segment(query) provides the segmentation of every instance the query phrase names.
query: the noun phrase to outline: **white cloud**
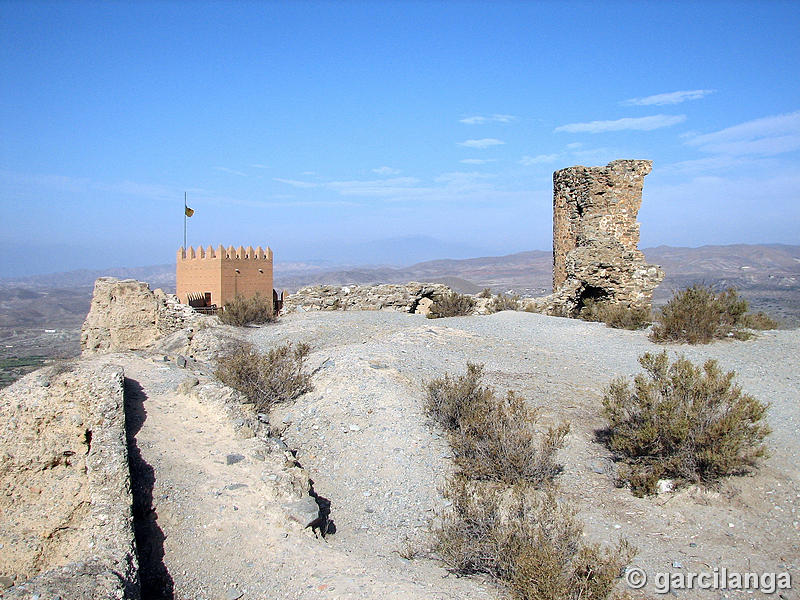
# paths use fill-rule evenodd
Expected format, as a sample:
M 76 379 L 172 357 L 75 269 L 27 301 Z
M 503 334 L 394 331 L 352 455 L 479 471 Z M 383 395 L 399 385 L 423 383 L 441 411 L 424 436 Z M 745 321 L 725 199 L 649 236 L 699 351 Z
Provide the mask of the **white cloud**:
M 566 148 L 570 150 L 574 150 L 579 149 L 584 146 L 583 145 L 583 144 L 579 142 L 574 142 L 566 145 Z
M 621 102 L 622 105 L 655 106 L 678 104 L 687 101 L 700 99 L 714 92 L 714 90 L 689 90 L 658 94 L 649 96 L 629 99 Z
M 239 176 L 243 177 L 247 177 L 247 174 L 241 171 L 236 170 L 225 167 L 218 166 L 213 168 L 216 170 L 222 172 Z
M 273 180 L 282 183 L 298 188 L 313 188 L 318 187 L 318 183 L 290 179 L 280 178 L 273 178 Z
M 494 146 L 501 145 L 505 144 L 505 142 L 498 139 L 492 138 L 483 138 L 481 139 L 470 139 L 459 143 L 459 145 L 466 147 L 478 149 L 482 149 Z
M 420 181 L 416 178 L 412 177 L 395 178 L 376 180 L 362 180 L 334 181 L 326 183 L 325 187 L 335 190 L 342 195 L 351 196 L 364 196 L 381 197 L 390 196 L 400 193 L 408 193 Z
M 660 114 L 646 117 L 632 118 L 623 118 L 615 120 L 599 121 L 595 121 L 583 123 L 574 123 L 560 126 L 555 128 L 554 132 L 587 133 L 598 133 L 627 130 L 648 131 L 673 125 L 686 121 L 686 115 L 662 115 Z
M 268 169 L 269 167 L 268 165 L 257 163 L 255 163 L 250 165 L 252 168 L 263 169 Z
M 714 132 L 695 136 L 688 139 L 685 144 L 693 146 L 704 152 L 729 155 L 748 155 L 771 156 L 800 149 L 800 111 L 797 112 L 760 118 Z
M 496 162 L 497 159 L 487 159 L 470 158 L 466 159 L 459 160 L 460 163 L 467 164 L 477 165 L 489 163 Z
M 374 173 L 380 175 L 396 175 L 402 172 L 401 170 L 394 168 L 386 166 L 382 166 L 371 171 Z
M 550 163 L 556 161 L 561 156 L 558 154 L 541 154 L 536 156 L 524 156 L 520 159 L 519 163 L 525 166 L 529 166 L 537 164 Z
M 480 125 L 494 122 L 499 123 L 508 123 L 517 120 L 515 116 L 503 114 L 494 114 L 489 116 L 480 116 L 480 115 L 463 118 L 458 122 L 470 125 Z

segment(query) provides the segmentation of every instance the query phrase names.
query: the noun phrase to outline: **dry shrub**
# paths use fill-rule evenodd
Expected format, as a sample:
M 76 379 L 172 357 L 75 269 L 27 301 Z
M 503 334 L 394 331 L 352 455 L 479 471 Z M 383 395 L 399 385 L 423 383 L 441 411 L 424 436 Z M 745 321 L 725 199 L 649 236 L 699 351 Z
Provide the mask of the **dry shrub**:
M 510 485 L 522 480 L 536 484 L 551 481 L 560 470 L 554 456 L 562 446 L 570 427 L 567 423 L 540 433 L 537 427 L 538 411 L 528 407 L 524 399 L 511 391 L 504 397 L 498 397 L 492 389 L 481 384 L 483 366 L 467 362 L 467 371 L 464 375 L 452 377 L 448 374 L 429 383 L 427 387 L 426 411 L 438 424 L 448 431 L 449 441 L 454 452 L 456 465 L 464 476 L 473 479 L 502 481 Z
M 552 480 L 561 469 L 554 459 L 557 452 L 562 446 L 570 428 L 568 424 L 549 428 L 542 434 L 537 429 L 537 411 L 529 408 L 523 398 L 510 391 L 505 398 L 498 398 L 492 393 L 485 407 L 476 407 L 462 418 L 459 429 L 450 433 L 450 443 L 454 452 L 456 464 L 462 473 L 473 479 L 496 480 L 510 485 L 521 479 L 537 485 Z
M 717 294 L 708 286 L 694 286 L 676 293 L 673 297 L 659 312 L 657 324 L 653 327 L 650 337 L 654 342 L 686 342 L 692 344 L 705 343 L 730 336 L 746 340 L 749 336 L 738 328 L 745 327 L 746 315 L 748 308 L 747 301 L 739 297 L 735 289 L 731 288 Z
M 522 304 L 521 297 L 516 294 L 511 295 L 497 294 L 488 305 L 488 308 L 491 313 L 501 312 L 507 310 L 515 311 L 520 310 Z
M 478 295 L 478 297 L 487 299 L 492 297 L 492 293 L 491 288 L 486 287 Z
M 275 403 L 296 398 L 310 389 L 310 375 L 303 372 L 305 361 L 310 351 L 310 345 L 301 342 L 294 347 L 290 342 L 272 349 L 266 354 L 258 352 L 252 344 L 240 343 L 231 351 L 218 359 L 216 377 L 225 384 L 241 392 L 254 404 L 257 411 L 268 412 L 271 406 Z
M 266 298 L 257 293 L 256 295 L 248 298 L 238 295 L 224 306 L 224 310 L 219 315 L 220 320 L 226 324 L 237 326 L 244 326 L 250 324 L 262 324 L 278 320 L 273 311 L 272 302 L 270 298 Z
M 742 316 L 740 320 L 740 325 L 746 328 L 756 330 L 770 330 L 775 329 L 780 325 L 777 321 L 763 312 L 759 311 L 758 313 L 748 313 Z
M 640 307 L 628 307 L 618 304 L 598 302 L 588 299 L 579 313 L 578 318 L 588 321 L 605 323 L 609 327 L 622 329 L 637 330 L 645 328 L 651 323 L 650 310 Z
M 430 307 L 430 311 L 427 316 L 429 319 L 459 316 L 466 316 L 472 314 L 476 304 L 475 298 L 452 291 L 436 299 Z
M 484 482 L 472 482 L 462 476 L 455 476 L 449 480 L 445 495 L 453 502 L 450 511 L 444 516 L 441 528 L 436 531 L 434 549 L 451 571 L 461 574 L 484 573 L 506 585 L 514 598 L 522 600 L 598 600 L 610 597 L 621 571 L 633 557 L 635 550 L 623 541 L 617 547 L 604 549 L 597 545 L 587 545 L 582 541 L 583 529 L 574 509 L 556 497 L 554 489 L 537 490 L 529 484 L 519 483 L 510 487 Z
M 628 482 L 636 496 L 654 492 L 659 478 L 673 478 L 681 481 L 706 483 L 727 475 L 741 473 L 767 453 L 763 441 L 770 431 L 764 421 L 768 405 L 743 392 L 733 381 L 736 372 L 723 373 L 715 360 L 708 360 L 701 369 L 682 357 L 671 364 L 665 351 L 657 355 L 646 353 L 638 359 L 646 373 L 635 376 L 632 389 L 628 380 L 621 378 L 613 380 L 603 399 L 603 412 L 609 424 L 608 443 L 611 449 L 626 465 L 620 471 L 620 478 Z

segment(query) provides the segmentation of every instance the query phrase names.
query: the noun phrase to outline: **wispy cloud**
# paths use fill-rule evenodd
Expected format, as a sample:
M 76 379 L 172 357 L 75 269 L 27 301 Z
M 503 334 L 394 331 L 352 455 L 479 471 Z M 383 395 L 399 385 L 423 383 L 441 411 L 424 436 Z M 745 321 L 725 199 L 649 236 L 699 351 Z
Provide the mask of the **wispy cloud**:
M 524 156 L 520 159 L 519 163 L 525 166 L 529 166 L 537 164 L 550 163 L 554 162 L 560 158 L 560 154 L 541 154 L 534 156 Z
M 214 168 L 215 170 L 226 173 L 242 177 L 247 177 L 247 174 L 241 171 L 224 167 L 218 166 Z
M 800 111 L 797 112 L 760 118 L 714 132 L 695 136 L 688 139 L 685 144 L 693 146 L 704 152 L 729 155 L 748 155 L 771 156 L 796 150 L 800 148 Z
M 615 120 L 597 121 L 567 124 L 555 128 L 554 132 L 587 133 L 598 133 L 627 130 L 648 131 L 683 123 L 686 119 L 685 115 L 660 115 L 634 118 L 623 118 Z
M 406 194 L 409 190 L 413 190 L 420 180 L 413 177 L 401 177 L 376 180 L 358 180 L 336 181 L 328 182 L 324 184 L 325 187 L 336 191 L 342 195 L 349 196 L 362 196 L 383 197 L 395 195 L 399 193 Z
M 387 166 L 381 166 L 381 167 L 373 169 L 372 168 L 372 172 L 379 175 L 396 175 L 402 172 L 401 170 Z
M 317 183 L 298 180 L 289 179 L 281 178 L 273 178 L 273 180 L 293 187 L 300 188 L 312 188 L 319 187 Z
M 700 89 L 702 90 L 688 90 L 665 93 L 642 97 L 632 98 L 621 102 L 622 105 L 652 106 L 671 105 L 678 104 L 687 101 L 701 99 L 715 91 L 713 90 Z
M 268 165 L 257 163 L 253 163 L 255 164 L 251 164 L 250 167 L 260 169 L 268 169 L 269 167 Z
M 517 120 L 515 116 L 504 114 L 492 114 L 494 115 L 485 116 L 479 115 L 467 117 L 460 119 L 459 122 L 470 125 L 479 125 L 491 123 L 508 123 Z
M 505 144 L 505 142 L 498 139 L 492 138 L 483 138 L 481 139 L 470 139 L 459 143 L 459 145 L 466 147 L 478 149 L 482 149 L 494 146 L 501 145 Z
M 470 158 L 466 158 L 468 159 L 463 159 L 459 161 L 460 163 L 467 164 L 477 165 L 490 163 L 492 162 L 496 162 L 497 159 L 486 159 Z

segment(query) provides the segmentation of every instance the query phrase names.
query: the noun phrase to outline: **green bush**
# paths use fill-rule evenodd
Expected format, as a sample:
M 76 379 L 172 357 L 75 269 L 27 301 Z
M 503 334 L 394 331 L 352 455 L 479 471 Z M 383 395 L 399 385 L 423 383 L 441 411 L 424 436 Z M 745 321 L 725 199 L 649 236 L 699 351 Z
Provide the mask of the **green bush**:
M 654 342 L 686 342 L 691 344 L 706 343 L 729 336 L 744 340 L 752 336 L 741 328 L 758 328 L 750 325 L 763 325 L 766 329 L 778 325 L 761 312 L 756 315 L 747 315 L 748 306 L 747 301 L 739 297 L 735 289 L 731 288 L 718 294 L 709 287 L 703 286 L 694 286 L 676 293 L 673 297 L 660 311 L 650 336 Z
M 429 318 L 439 318 L 471 315 L 477 302 L 470 296 L 451 291 L 434 301 L 427 316 Z
M 486 574 L 507 586 L 513 598 L 521 600 L 601 600 L 609 597 L 623 568 L 631 561 L 636 551 L 624 541 L 615 547 L 603 549 L 597 545 L 586 544 L 582 539 L 583 529 L 574 509 L 557 498 L 554 489 L 537 490 L 526 484 L 507 487 L 475 482 L 456 476 L 449 480 L 445 494 L 452 502 L 450 511 L 444 516 L 441 527 L 435 531 L 434 550 L 450 570 L 459 574 Z
M 658 479 L 667 478 L 688 482 L 707 483 L 724 476 L 743 472 L 767 453 L 763 441 L 770 431 L 764 420 L 768 406 L 745 393 L 733 382 L 735 372 L 722 373 L 715 360 L 708 360 L 701 369 L 682 357 L 671 364 L 665 351 L 656 355 L 646 353 L 638 359 L 646 374 L 636 375 L 632 388 L 628 380 L 620 378 L 613 380 L 603 399 L 603 413 L 608 422 L 608 446 L 624 464 L 620 472 L 620 479 L 628 482 L 636 495 L 654 493 Z
M 228 353 L 220 357 L 217 362 L 216 376 L 223 383 L 241 392 L 250 402 L 254 403 L 257 411 L 267 413 L 273 404 L 296 398 L 310 389 L 310 376 L 303 371 L 305 361 L 310 351 L 310 345 L 303 343 L 297 344 L 287 343 L 272 349 L 267 354 L 259 353 L 252 344 L 241 343 Z
M 637 330 L 645 328 L 651 323 L 650 311 L 645 308 L 637 307 L 628 307 L 618 304 L 613 304 L 598 302 L 590 299 L 585 301 L 584 305 L 578 315 L 579 318 L 587 321 L 598 322 L 604 322 L 609 327 L 622 329 Z
M 520 310 L 522 304 L 520 296 L 516 294 L 512 295 L 496 294 L 487 307 L 491 313 L 494 313 L 508 310 L 515 311 Z
M 270 298 L 265 298 L 259 294 L 248 298 L 238 295 L 231 301 L 225 304 L 223 311 L 219 315 L 220 320 L 226 324 L 237 326 L 244 326 L 250 324 L 260 324 L 277 321 L 277 318 L 273 311 L 272 302 Z
M 466 374 L 452 378 L 449 374 L 428 384 L 425 408 L 429 416 L 448 432 L 448 437 L 460 473 L 471 479 L 502 481 L 510 485 L 522 480 L 538 485 L 552 480 L 560 469 L 554 458 L 569 431 L 567 423 L 540 433 L 537 428 L 538 411 L 528 407 L 524 399 L 511 391 L 504 397 L 498 397 L 492 389 L 481 385 L 482 366 L 468 363 Z

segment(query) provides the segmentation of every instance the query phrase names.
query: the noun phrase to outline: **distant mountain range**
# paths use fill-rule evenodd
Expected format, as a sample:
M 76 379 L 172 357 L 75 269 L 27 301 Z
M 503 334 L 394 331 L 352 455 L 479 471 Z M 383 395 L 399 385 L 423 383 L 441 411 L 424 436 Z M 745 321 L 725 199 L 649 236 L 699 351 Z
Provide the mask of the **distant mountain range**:
M 767 244 L 763 245 L 735 245 L 689 248 L 662 246 L 643 250 L 649 262 L 661 265 L 667 275 L 655 295 L 656 303 L 663 303 L 678 289 L 697 283 L 722 287 L 735 286 L 759 309 L 767 310 L 789 322 L 800 322 L 800 245 Z M 545 295 L 551 291 L 552 253 L 544 251 L 527 251 L 503 256 L 425 261 L 405 267 L 377 266 L 333 266 L 323 263 L 275 263 L 274 270 L 276 288 L 292 291 L 307 285 L 322 284 L 343 285 L 347 284 L 402 283 L 415 280 L 444 283 L 463 293 L 474 293 L 489 286 L 494 292 L 513 292 L 531 296 Z M 175 265 L 166 265 L 100 270 L 84 270 L 0 280 L 0 326 L 32 326 L 39 322 L 44 327 L 81 322 L 88 309 L 92 285 L 97 276 L 110 276 L 138 279 L 172 293 L 175 283 Z

